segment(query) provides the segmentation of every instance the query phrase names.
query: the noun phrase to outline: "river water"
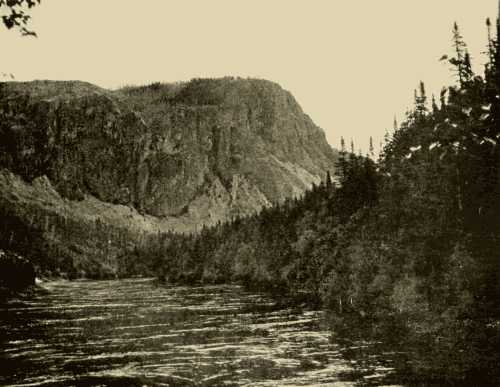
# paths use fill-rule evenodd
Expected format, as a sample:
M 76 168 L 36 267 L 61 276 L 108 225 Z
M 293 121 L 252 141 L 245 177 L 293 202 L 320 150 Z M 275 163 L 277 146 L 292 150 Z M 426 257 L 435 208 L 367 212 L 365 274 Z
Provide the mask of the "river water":
M 42 285 L 45 290 L 0 306 L 0 384 L 16 386 L 64 386 L 68 385 L 143 386 L 357 386 L 394 385 L 392 365 L 397 354 L 386 350 L 378 343 L 339 341 L 329 328 L 322 312 L 287 303 L 265 294 L 249 292 L 237 286 L 211 286 L 189 287 L 159 286 L 151 278 L 109 281 L 67 281 L 47 282 Z

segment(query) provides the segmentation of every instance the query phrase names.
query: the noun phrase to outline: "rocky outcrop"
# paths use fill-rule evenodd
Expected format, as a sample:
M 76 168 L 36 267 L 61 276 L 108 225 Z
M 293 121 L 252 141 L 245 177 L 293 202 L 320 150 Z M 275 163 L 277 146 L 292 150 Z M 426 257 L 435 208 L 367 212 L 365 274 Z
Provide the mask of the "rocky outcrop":
M 277 84 L 264 80 L 224 78 L 220 79 L 201 79 L 179 84 L 161 84 L 110 91 L 82 82 L 39 81 L 24 83 L 0 83 L 0 169 L 0 205 L 16 213 L 15 218 L 37 228 L 43 235 L 48 235 L 45 225 L 39 224 L 46 216 L 64 219 L 67 225 L 54 228 L 49 238 L 64 246 L 65 254 L 74 256 L 76 250 L 95 256 L 98 247 L 88 248 L 93 243 L 80 238 L 76 243 L 79 247 L 67 248 L 62 231 L 69 224 L 95 229 L 97 221 L 120 230 L 127 230 L 129 236 L 169 231 L 188 232 L 199 230 L 202 226 L 253 213 L 266 206 L 300 194 L 334 168 L 336 154 L 326 142 L 324 134 L 301 109 L 293 97 Z M 43 214 L 40 219 L 32 219 L 31 213 Z

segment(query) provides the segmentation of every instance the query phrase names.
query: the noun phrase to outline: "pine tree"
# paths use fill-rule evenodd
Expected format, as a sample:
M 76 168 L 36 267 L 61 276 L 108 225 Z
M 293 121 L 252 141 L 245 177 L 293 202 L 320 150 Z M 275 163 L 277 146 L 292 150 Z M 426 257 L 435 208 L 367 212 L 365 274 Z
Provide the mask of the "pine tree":
M 495 43 L 492 37 L 492 33 L 491 28 L 492 27 L 490 18 L 487 18 L 486 21 L 487 30 L 488 46 L 489 65 L 492 65 L 494 61 Z
M 330 192 L 332 188 L 332 181 L 331 177 L 330 172 L 331 171 L 327 170 L 326 177 L 326 188 L 328 192 Z
M 347 171 L 346 147 L 345 141 L 343 137 L 341 137 L 340 142 L 340 147 L 339 158 L 337 162 L 335 170 L 335 174 L 337 177 L 338 181 L 342 184 L 345 178 Z
M 467 47 L 460 32 L 459 28 L 457 23 L 455 21 L 453 28 L 453 44 L 455 52 L 456 57 L 449 60 L 451 64 L 457 68 L 457 73 L 459 80 L 460 86 L 464 86 L 471 79 L 473 74 L 471 66 L 470 56 L 467 51 Z
M 432 98 L 432 113 L 435 114 L 439 112 L 439 108 L 436 101 L 435 95 L 433 93 Z
M 425 88 L 424 82 L 421 81 L 419 87 L 419 91 L 418 93 L 416 89 L 415 91 L 415 111 L 417 118 L 420 118 L 426 115 L 427 111 L 427 107 L 426 106 L 427 102 L 427 98 Z
M 471 59 L 469 52 L 466 51 L 465 53 L 464 60 L 464 65 L 463 63 L 464 71 L 464 76 L 467 82 L 468 82 L 472 79 L 473 75 Z
M 441 90 L 440 95 L 440 109 L 443 110 L 446 108 L 446 103 L 447 103 L 446 99 L 446 95 L 448 91 L 449 90 L 445 87 L 444 86 Z

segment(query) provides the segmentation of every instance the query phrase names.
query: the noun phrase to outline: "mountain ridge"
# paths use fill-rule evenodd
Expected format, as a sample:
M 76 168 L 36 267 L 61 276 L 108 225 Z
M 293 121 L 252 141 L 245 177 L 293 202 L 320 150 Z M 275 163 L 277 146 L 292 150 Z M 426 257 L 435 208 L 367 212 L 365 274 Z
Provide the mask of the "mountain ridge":
M 5 140 L 0 146 L 0 167 L 18 178 L 2 179 L 4 202 L 15 206 L 8 198 L 8 192 L 35 190 L 40 197 L 53 202 L 53 209 L 44 212 L 57 213 L 54 209 L 68 202 L 87 204 L 92 200 L 113 206 L 128 207 L 153 225 L 154 232 L 190 232 L 240 216 L 250 215 L 265 207 L 300 195 L 313 184 L 317 184 L 329 169 L 333 171 L 337 154 L 327 143 L 324 133 L 302 110 L 291 94 L 270 81 L 226 77 L 218 79 L 195 79 L 189 82 L 176 84 L 158 84 L 109 90 L 82 81 L 44 81 L 0 83 L 0 133 Z M 37 194 L 29 194 L 17 205 L 44 206 L 36 200 Z M 112 228 L 121 223 L 110 219 L 106 220 Z M 38 223 L 25 219 L 26 215 L 20 215 L 24 223 Z M 74 205 L 75 219 L 81 219 Z M 46 190 L 57 193 L 46 196 Z

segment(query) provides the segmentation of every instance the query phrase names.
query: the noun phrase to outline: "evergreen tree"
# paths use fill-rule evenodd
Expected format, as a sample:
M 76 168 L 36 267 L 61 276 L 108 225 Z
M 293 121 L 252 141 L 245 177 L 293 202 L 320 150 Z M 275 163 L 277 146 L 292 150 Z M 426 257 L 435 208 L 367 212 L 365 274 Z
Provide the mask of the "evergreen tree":
M 446 97 L 448 90 L 446 87 L 444 87 L 441 89 L 440 96 L 440 105 L 441 103 L 440 109 L 443 110 L 446 108 Z
M 342 184 L 346 175 L 347 169 L 346 148 L 345 141 L 343 137 L 341 137 L 340 142 L 340 148 L 339 157 L 336 166 L 335 170 L 335 174 L 337 177 L 338 181 Z
M 435 95 L 433 93 L 432 98 L 432 112 L 434 115 L 438 113 L 439 112 L 439 108 L 436 101 Z
M 328 192 L 332 190 L 333 185 L 331 177 L 330 172 L 331 171 L 327 170 L 326 177 L 326 188 Z
M 473 74 L 471 66 L 469 53 L 467 51 L 467 47 L 460 32 L 459 28 L 457 23 L 455 21 L 453 28 L 453 44 L 455 52 L 455 57 L 450 59 L 450 63 L 456 67 L 456 71 L 459 79 L 459 83 L 462 87 L 468 82 L 469 82 Z
M 419 88 L 419 92 L 418 93 L 415 89 L 415 114 L 417 118 L 421 118 L 426 115 L 427 111 L 427 107 L 426 106 L 427 102 L 427 98 L 425 88 L 424 82 L 420 82 Z

